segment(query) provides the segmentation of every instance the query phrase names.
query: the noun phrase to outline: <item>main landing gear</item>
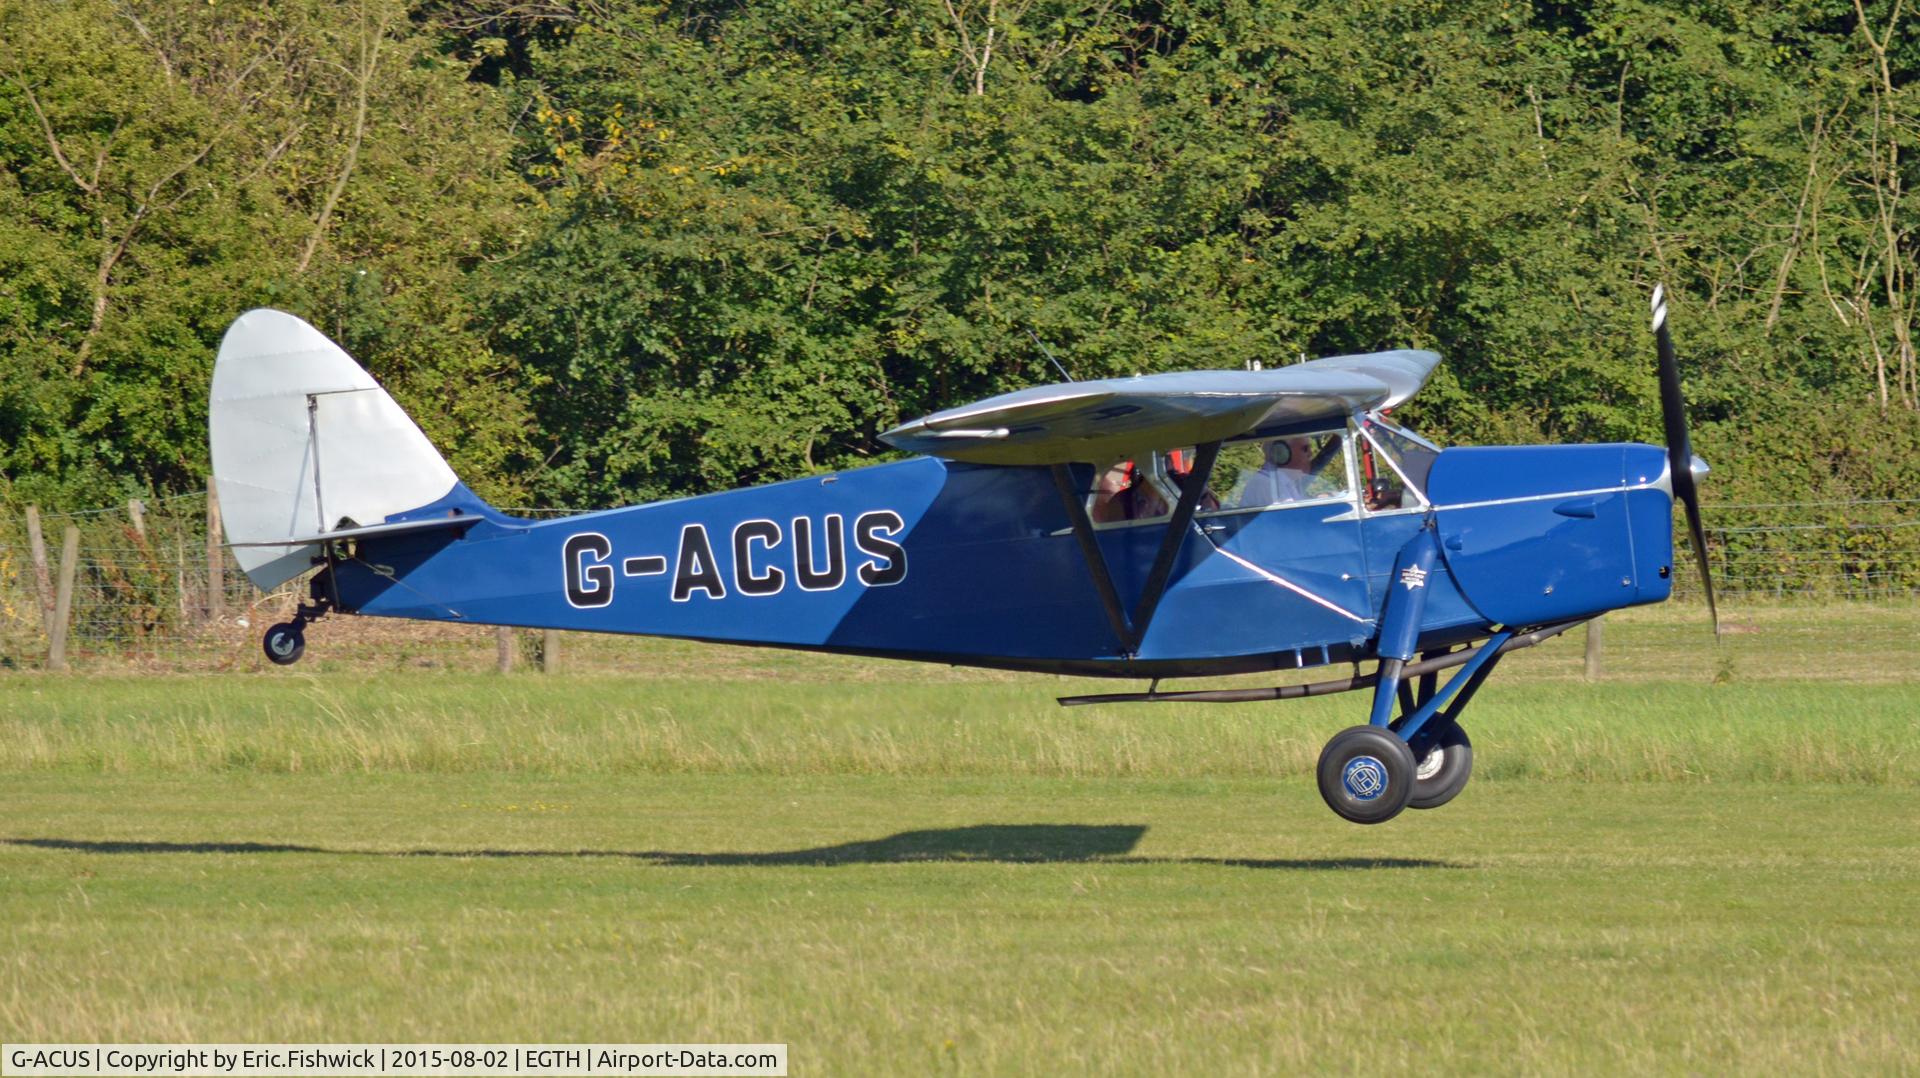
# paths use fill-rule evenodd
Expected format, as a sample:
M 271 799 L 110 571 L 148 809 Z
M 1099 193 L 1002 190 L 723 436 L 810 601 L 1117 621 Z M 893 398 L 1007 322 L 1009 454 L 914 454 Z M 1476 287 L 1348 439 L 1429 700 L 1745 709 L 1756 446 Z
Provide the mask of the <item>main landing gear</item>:
M 1461 713 L 1491 671 L 1514 634 L 1503 629 L 1474 651 L 1444 686 L 1438 685 L 1433 663 L 1446 653 L 1429 653 L 1410 670 L 1402 659 L 1382 659 L 1377 676 L 1371 724 L 1342 731 L 1324 747 L 1318 766 L 1319 789 L 1332 811 L 1349 821 L 1366 824 L 1385 822 L 1406 808 L 1433 809 L 1452 801 L 1466 787 L 1472 773 L 1472 744 L 1458 720 Z
M 310 589 L 311 602 L 298 605 L 293 621 L 274 624 L 266 632 L 262 641 L 263 652 L 270 662 L 282 666 L 294 664 L 303 656 L 305 647 L 304 627 L 334 609 L 329 568 L 314 576 Z
M 1416 738 L 1421 755 L 1416 758 L 1415 749 L 1392 728 L 1354 726 L 1336 735 L 1323 749 L 1317 769 L 1320 793 L 1333 812 L 1352 822 L 1367 824 L 1385 822 L 1406 808 L 1433 809 L 1452 801 L 1467 785 L 1472 771 L 1472 746 L 1465 731 L 1456 723 L 1449 723 L 1437 739 Z
M 1458 718 L 1505 652 L 1533 646 L 1585 621 L 1574 619 L 1522 631 L 1500 628 L 1476 647 L 1427 650 L 1413 663 L 1410 638 L 1401 658 L 1383 657 L 1376 672 L 1343 679 L 1293 685 L 1089 695 L 1059 698 L 1063 705 L 1121 702 L 1195 702 L 1238 703 L 1290 699 L 1372 689 L 1374 700 L 1370 724 L 1342 731 L 1325 746 L 1318 765 L 1318 784 L 1324 800 L 1334 812 L 1349 821 L 1366 824 L 1385 822 L 1406 808 L 1431 809 L 1449 803 L 1465 789 L 1472 772 L 1472 745 Z M 1443 686 L 1437 682 L 1441 671 L 1456 670 Z

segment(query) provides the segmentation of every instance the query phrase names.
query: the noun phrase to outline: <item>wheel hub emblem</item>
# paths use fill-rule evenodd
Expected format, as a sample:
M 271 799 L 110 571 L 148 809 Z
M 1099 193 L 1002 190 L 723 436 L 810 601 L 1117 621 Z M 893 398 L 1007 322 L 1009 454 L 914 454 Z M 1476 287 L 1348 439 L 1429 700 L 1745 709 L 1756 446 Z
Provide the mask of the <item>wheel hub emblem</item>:
M 1362 755 L 1351 760 L 1346 764 L 1342 774 L 1342 783 L 1346 792 L 1355 799 L 1365 802 L 1376 800 L 1388 787 L 1387 769 L 1382 761 L 1370 755 Z
M 272 650 L 279 655 L 288 655 L 293 651 L 294 645 L 292 638 L 285 634 L 276 634 L 271 643 Z

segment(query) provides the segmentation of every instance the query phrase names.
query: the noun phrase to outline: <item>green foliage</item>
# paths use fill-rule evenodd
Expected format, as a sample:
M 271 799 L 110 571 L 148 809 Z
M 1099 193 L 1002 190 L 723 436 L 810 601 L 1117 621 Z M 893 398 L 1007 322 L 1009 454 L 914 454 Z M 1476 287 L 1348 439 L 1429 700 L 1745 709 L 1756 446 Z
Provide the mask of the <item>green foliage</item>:
M 491 354 L 477 338 L 462 284 L 474 264 L 509 245 L 531 200 L 507 165 L 510 141 L 496 95 L 468 81 L 466 64 L 448 61 L 395 3 L 369 0 L 351 7 L 312 2 L 256 11 L 211 5 L 29 3 L 0 6 L 0 355 L 0 468 L 19 496 L 73 502 L 129 491 L 188 489 L 204 484 L 206 386 L 219 336 L 238 312 L 266 304 L 290 308 L 346 337 L 461 463 L 507 476 L 526 437 L 525 406 L 512 359 Z M 390 296 L 359 287 L 368 276 L 392 283 Z M 388 341 L 373 334 L 380 324 L 403 327 Z
M 1911 490 L 1911 438 L 1836 455 L 1806 442 L 1807 432 L 1906 429 L 1920 398 L 1914 342 L 1916 47 L 1903 8 L 1827 0 L 1799 7 L 1608 0 L 1590 5 L 1176 2 L 1149 5 L 788 0 L 754 4 L 361 0 L 272 7 L 23 0 L 0 12 L 0 474 L 12 497 L 73 500 L 201 482 L 205 377 L 220 331 L 241 309 L 270 302 L 314 319 L 392 387 L 468 480 L 496 499 L 584 505 L 689 493 L 861 463 L 887 451 L 876 434 L 912 415 L 1056 377 L 1032 337 L 1048 342 L 1076 377 L 1206 367 L 1408 345 L 1439 348 L 1450 360 L 1405 418 L 1461 441 L 1656 438 L 1659 424 L 1643 309 L 1653 282 L 1669 283 L 1703 452 L 1748 500 Z

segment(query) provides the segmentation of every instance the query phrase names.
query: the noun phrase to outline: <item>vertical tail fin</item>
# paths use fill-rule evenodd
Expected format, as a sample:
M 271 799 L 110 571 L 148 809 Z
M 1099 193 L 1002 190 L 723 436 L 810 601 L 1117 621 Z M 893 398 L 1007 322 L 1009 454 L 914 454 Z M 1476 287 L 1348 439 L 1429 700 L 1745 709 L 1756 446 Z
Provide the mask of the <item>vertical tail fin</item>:
M 447 497 L 460 482 L 420 429 L 363 368 L 323 334 L 298 317 L 272 309 L 257 309 L 241 315 L 226 332 L 216 358 L 209 411 L 212 475 L 229 544 L 257 543 L 333 530 L 342 526 L 372 525 Z M 266 590 L 307 570 L 320 547 L 312 545 L 234 547 L 235 557 L 254 585 Z

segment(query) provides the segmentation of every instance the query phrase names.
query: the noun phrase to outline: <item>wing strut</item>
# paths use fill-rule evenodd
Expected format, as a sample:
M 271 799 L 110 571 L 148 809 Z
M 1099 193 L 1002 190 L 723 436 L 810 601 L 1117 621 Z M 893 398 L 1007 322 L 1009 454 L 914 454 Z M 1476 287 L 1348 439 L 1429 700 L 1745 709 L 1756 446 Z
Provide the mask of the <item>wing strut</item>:
M 1215 440 L 1196 447 L 1195 463 L 1185 478 L 1184 485 L 1143 591 L 1131 619 L 1132 635 L 1126 639 L 1126 652 L 1130 655 L 1137 651 L 1166 588 L 1175 560 L 1184 542 L 1199 502 L 1204 493 L 1222 444 Z
M 1107 564 L 1099 548 L 1082 499 L 1074 487 L 1067 465 L 1057 463 L 1050 466 L 1051 474 L 1076 538 L 1116 637 L 1123 645 L 1130 637 L 1130 628 Z
M 1216 441 L 1197 446 L 1194 465 L 1185 477 L 1181 491 L 1153 565 L 1131 617 L 1125 611 L 1079 492 L 1074 487 L 1066 464 L 1054 464 L 1049 469 L 1111 625 L 1125 655 L 1130 657 L 1137 652 L 1167 587 L 1170 576 L 1216 462 L 1221 443 Z

